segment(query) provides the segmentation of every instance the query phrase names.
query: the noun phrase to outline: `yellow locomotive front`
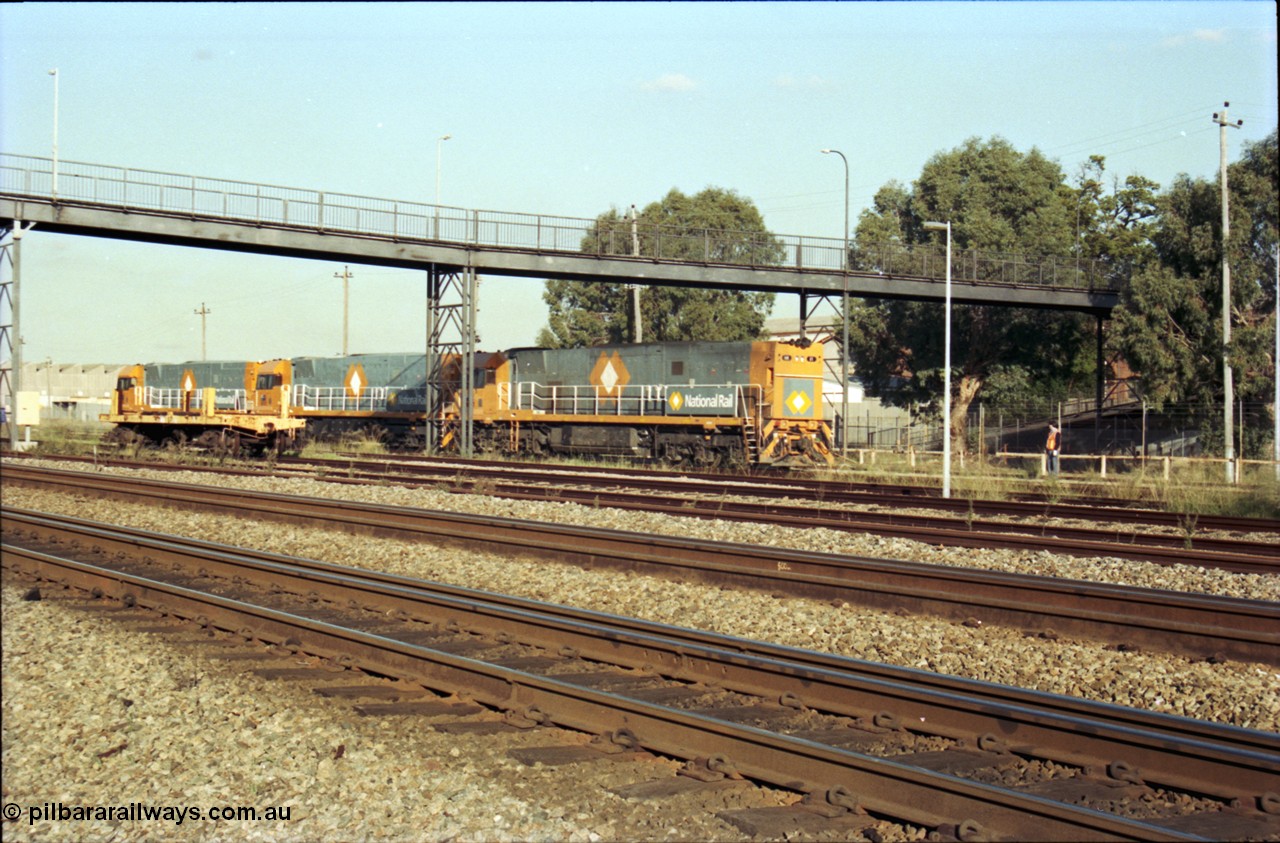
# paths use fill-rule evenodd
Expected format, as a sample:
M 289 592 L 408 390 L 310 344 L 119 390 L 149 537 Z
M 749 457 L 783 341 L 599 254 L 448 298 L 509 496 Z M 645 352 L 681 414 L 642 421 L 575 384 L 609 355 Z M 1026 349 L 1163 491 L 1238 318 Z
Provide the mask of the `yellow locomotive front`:
M 823 353 L 821 344 L 799 344 L 773 341 L 753 342 L 751 351 L 750 380 L 761 387 L 762 393 L 755 422 L 758 454 L 749 454 L 753 463 L 780 465 L 797 464 L 832 463 L 832 431 L 822 418 L 823 378 Z

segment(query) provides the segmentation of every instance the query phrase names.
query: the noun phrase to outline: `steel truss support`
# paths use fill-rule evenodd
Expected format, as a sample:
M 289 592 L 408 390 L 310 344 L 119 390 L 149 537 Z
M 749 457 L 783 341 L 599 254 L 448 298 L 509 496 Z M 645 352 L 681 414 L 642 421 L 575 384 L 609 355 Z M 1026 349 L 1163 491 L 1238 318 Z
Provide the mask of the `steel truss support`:
M 20 242 L 23 229 L 20 221 L 4 220 L 0 222 L 0 396 L 6 407 L 5 418 L 5 431 L 8 435 L 10 447 L 16 450 L 18 443 L 17 426 L 14 421 L 21 368 L 21 344 L 18 332 L 19 327 L 18 290 L 20 266 Z
M 457 267 L 432 264 L 427 274 L 426 320 L 426 380 L 424 386 L 426 439 L 425 450 L 428 455 L 456 449 L 461 456 L 469 457 L 474 454 L 474 396 L 476 297 L 476 273 L 472 267 Z

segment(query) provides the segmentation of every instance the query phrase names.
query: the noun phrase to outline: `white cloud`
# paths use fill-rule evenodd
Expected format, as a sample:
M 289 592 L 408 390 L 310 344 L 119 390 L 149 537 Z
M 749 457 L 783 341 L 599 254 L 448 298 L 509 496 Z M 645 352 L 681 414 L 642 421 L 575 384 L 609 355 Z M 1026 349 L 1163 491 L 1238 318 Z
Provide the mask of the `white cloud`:
M 676 73 L 669 73 L 661 76 L 656 79 L 641 83 L 641 89 L 651 91 L 667 91 L 680 92 L 694 90 L 697 86 L 696 82 L 684 74 Z
M 1175 47 L 1182 46 L 1191 42 L 1222 43 L 1227 40 L 1227 29 L 1198 29 L 1191 32 L 1167 37 L 1161 42 L 1164 47 Z

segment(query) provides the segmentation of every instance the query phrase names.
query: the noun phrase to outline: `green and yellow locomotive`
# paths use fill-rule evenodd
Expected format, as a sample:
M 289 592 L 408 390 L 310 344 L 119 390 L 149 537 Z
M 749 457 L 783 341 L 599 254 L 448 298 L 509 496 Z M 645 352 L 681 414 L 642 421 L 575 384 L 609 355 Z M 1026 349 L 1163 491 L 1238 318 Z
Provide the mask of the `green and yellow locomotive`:
M 475 355 L 471 414 L 475 449 L 495 453 L 627 456 L 701 467 L 728 465 L 808 465 L 831 461 L 832 433 L 822 416 L 822 346 L 772 341 L 629 344 L 577 349 L 522 348 Z M 386 354 L 248 362 L 234 384 L 228 366 L 134 366 L 122 371 L 112 413 L 101 418 L 158 442 L 182 425 L 199 436 L 242 437 L 252 443 L 288 448 L 302 437 L 374 429 L 396 447 L 423 447 L 426 423 L 424 354 Z M 445 359 L 444 398 L 436 422 L 455 422 L 461 419 L 459 357 Z M 184 373 L 177 391 L 168 383 L 180 369 Z M 458 444 L 447 434 L 441 446 L 445 451 Z M 147 384 L 148 378 L 164 380 L 163 389 Z

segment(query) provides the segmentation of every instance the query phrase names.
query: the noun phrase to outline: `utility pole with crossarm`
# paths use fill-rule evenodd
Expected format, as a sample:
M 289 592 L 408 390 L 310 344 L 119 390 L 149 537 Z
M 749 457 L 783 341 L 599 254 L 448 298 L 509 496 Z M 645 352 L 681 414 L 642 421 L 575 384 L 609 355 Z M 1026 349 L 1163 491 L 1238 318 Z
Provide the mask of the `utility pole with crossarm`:
M 202 361 L 207 359 L 207 349 L 206 340 L 207 336 L 206 329 L 206 316 L 212 312 L 202 301 L 201 307 L 193 312 L 201 318 L 202 350 L 201 355 Z
M 1223 112 L 1213 114 L 1213 119 L 1220 127 L 1220 173 L 1222 240 L 1222 304 L 1223 338 L 1224 406 L 1224 449 L 1226 480 L 1229 484 L 1235 482 L 1234 460 L 1233 379 L 1229 350 L 1231 339 L 1231 310 L 1232 304 L 1229 253 L 1228 161 L 1226 129 L 1231 126 L 1239 129 L 1244 121 L 1238 120 L 1233 124 L 1228 120 L 1227 109 L 1229 102 L 1224 102 Z

